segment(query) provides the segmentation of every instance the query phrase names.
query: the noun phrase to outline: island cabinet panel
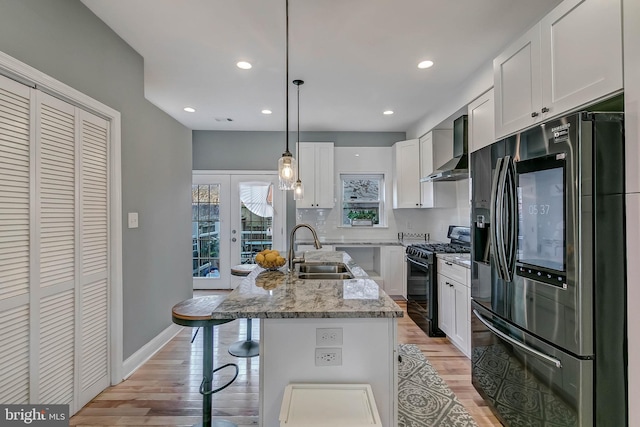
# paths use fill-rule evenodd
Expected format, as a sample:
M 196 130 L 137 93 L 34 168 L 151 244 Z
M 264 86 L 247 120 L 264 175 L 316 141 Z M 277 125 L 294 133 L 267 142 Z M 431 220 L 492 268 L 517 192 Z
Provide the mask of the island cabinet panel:
M 396 331 L 397 326 L 395 318 L 307 318 L 273 319 L 262 319 L 260 335 L 260 425 L 264 427 L 279 427 L 279 415 L 285 388 L 289 383 L 363 383 L 371 385 L 376 403 L 383 426 L 397 427 L 397 364 Z M 341 352 L 341 366 L 316 366 L 316 350 L 324 348 L 337 349 Z M 342 344 L 320 345 L 316 340 L 316 331 L 320 328 L 341 328 L 343 335 Z
M 500 138 L 564 113 L 586 106 L 613 94 L 623 88 L 622 35 L 622 23 L 621 0 L 565 0 L 494 60 L 495 113 L 496 137 Z

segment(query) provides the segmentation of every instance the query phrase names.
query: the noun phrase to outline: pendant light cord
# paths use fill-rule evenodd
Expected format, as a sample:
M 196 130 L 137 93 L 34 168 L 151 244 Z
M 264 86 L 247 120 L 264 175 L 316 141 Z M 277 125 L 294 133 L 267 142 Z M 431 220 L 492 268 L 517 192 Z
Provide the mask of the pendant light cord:
M 289 153 L 289 93 L 288 89 L 289 69 L 289 13 L 288 0 L 285 0 L 286 8 L 286 126 L 285 130 L 286 148 L 286 153 Z
M 297 87 L 297 136 L 296 155 L 298 159 L 297 180 L 300 181 L 300 152 L 299 148 L 300 138 L 300 88 L 300 82 L 298 82 Z

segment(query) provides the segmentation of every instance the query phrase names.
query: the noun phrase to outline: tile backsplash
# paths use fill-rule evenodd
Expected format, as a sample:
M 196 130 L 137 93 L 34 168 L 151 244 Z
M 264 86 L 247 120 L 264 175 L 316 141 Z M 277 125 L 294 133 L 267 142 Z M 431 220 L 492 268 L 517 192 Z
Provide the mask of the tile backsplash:
M 387 221 L 387 227 L 341 227 L 340 208 L 328 209 L 296 209 L 296 223 L 307 223 L 315 228 L 321 240 L 365 241 L 370 240 L 385 240 L 397 238 L 398 232 L 430 233 L 431 239 L 438 241 L 448 241 L 446 236 L 449 225 L 470 225 L 470 210 L 468 192 L 468 180 L 459 181 L 456 187 L 458 204 L 456 208 L 414 209 L 386 209 Z M 300 229 L 298 239 L 305 240 L 311 239 L 311 234 L 306 230 Z

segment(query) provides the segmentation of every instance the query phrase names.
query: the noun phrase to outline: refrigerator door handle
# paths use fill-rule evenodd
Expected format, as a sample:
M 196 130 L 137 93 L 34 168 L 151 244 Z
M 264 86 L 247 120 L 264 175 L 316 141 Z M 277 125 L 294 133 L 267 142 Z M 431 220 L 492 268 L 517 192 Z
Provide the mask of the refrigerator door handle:
M 505 190 L 506 207 L 502 206 L 506 216 L 505 226 L 507 227 L 506 237 L 504 241 L 504 245 L 506 249 L 505 264 L 505 280 L 509 281 L 513 281 L 513 267 L 515 263 L 516 248 L 517 218 L 516 185 L 515 170 L 513 162 L 509 156 L 505 160 Z
M 504 210 L 506 175 L 506 167 L 510 161 L 509 155 L 504 158 L 498 159 L 492 185 L 491 204 L 491 223 L 493 224 L 491 238 L 492 247 L 495 248 L 495 252 L 497 268 L 500 278 L 504 280 L 509 280 L 507 273 L 508 271 L 505 250 L 505 237 Z
M 513 338 L 497 329 L 476 310 L 474 308 L 473 312 L 476 317 L 492 332 L 501 338 L 507 341 L 521 349 L 543 360 L 548 363 L 555 365 L 558 369 L 562 368 L 562 364 L 560 360 L 556 358 L 543 353 Z

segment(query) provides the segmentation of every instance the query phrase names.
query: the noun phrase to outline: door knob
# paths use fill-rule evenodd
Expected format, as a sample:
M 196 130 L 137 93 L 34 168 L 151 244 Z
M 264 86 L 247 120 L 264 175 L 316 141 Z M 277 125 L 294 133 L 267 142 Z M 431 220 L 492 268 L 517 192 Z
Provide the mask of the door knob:
M 232 242 L 236 242 L 237 240 L 234 236 L 231 240 Z

